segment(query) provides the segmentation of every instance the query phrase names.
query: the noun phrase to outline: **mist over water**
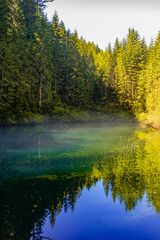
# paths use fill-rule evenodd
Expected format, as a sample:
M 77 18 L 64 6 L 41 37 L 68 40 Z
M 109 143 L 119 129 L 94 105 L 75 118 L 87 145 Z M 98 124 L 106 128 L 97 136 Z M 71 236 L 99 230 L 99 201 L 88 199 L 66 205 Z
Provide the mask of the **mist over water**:
M 2 155 L 2 162 L 9 162 L 10 166 L 15 170 L 17 174 L 23 174 L 32 171 L 38 171 L 39 174 L 50 169 L 53 171 L 60 170 L 64 170 L 66 165 L 68 170 L 73 161 L 75 166 L 78 162 L 77 158 L 90 157 L 94 160 L 99 154 L 108 154 L 118 150 L 121 139 L 125 135 L 131 134 L 130 127 L 136 128 L 135 123 L 129 123 L 126 128 L 126 122 L 115 122 L 117 121 L 108 123 L 99 122 L 87 124 L 68 124 L 42 125 L 30 127 L 18 127 L 1 130 L 0 138 Z M 61 166 L 61 162 L 63 162 L 63 166 Z
M 76 124 L 69 124 L 40 125 L 28 127 L 17 127 L 0 129 L 0 193 L 2 197 L 0 204 L 0 219 L 2 227 L 0 231 L 0 239 L 20 239 L 24 240 L 31 239 L 105 239 L 108 237 L 111 239 L 117 239 L 120 237 L 124 239 L 135 239 L 141 237 L 141 239 L 158 239 L 159 235 L 160 191 L 160 183 L 159 179 L 160 173 L 160 147 L 158 143 L 160 140 L 160 134 L 153 131 L 142 129 L 138 124 L 133 121 L 116 121 L 114 122 L 103 122 Z

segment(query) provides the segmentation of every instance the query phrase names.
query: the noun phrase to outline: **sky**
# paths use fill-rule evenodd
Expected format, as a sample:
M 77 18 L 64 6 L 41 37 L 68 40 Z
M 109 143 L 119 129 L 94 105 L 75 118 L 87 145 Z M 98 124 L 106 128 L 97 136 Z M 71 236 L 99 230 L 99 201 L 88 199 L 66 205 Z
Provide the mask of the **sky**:
M 145 38 L 147 44 L 149 45 L 151 39 L 155 40 L 160 30 L 160 0 L 55 0 L 52 2 L 47 4 L 46 12 L 49 20 L 51 20 L 56 9 L 60 21 L 63 21 L 67 29 L 69 28 L 73 33 L 76 29 L 79 37 L 83 37 L 87 41 L 93 42 L 98 45 L 101 49 L 105 50 L 110 42 L 113 48 L 117 36 L 120 41 L 127 35 L 129 28 L 133 28 L 139 32 L 141 38 Z

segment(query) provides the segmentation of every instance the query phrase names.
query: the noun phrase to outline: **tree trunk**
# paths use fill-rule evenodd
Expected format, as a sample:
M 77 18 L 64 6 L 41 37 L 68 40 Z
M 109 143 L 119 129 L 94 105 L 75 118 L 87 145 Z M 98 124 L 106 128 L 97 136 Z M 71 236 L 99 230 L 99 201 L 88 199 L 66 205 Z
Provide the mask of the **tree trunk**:
M 66 74 L 67 74 L 67 76 L 66 76 L 66 96 L 65 97 L 66 98 L 66 102 L 67 102 L 67 95 L 68 95 L 68 56 L 67 56 L 67 73 Z M 68 55 L 68 54 L 67 54 Z
M 39 89 L 39 111 L 41 111 L 41 107 L 42 97 L 42 91 L 43 77 L 43 60 L 44 50 L 44 46 L 42 42 L 41 51 L 41 65 L 40 69 L 41 67 L 40 74 Z
M 0 93 L 0 100 L 2 96 L 3 87 L 4 75 L 4 61 L 3 59 L 2 68 L 2 75 L 1 80 Z
M 39 90 L 39 111 L 41 111 L 41 107 L 42 97 L 42 88 L 43 74 L 41 69 L 40 77 Z

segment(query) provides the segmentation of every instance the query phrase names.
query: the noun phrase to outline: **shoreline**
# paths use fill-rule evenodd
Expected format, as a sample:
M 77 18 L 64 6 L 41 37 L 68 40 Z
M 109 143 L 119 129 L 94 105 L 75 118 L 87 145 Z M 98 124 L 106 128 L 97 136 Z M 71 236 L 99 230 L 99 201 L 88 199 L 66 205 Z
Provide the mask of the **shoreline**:
M 84 111 L 80 110 L 82 111 L 73 111 L 69 113 L 59 116 L 61 115 L 46 115 L 36 114 L 21 118 L 14 118 L 16 117 L 4 119 L 3 121 L 0 121 L 0 127 L 4 127 L 6 126 L 10 127 L 17 126 L 30 126 L 48 124 L 56 124 L 61 123 L 59 124 L 68 123 L 83 123 L 104 122 L 110 122 L 119 120 L 123 121 L 128 120 L 139 122 L 133 114 L 124 112 L 113 112 L 91 111 Z

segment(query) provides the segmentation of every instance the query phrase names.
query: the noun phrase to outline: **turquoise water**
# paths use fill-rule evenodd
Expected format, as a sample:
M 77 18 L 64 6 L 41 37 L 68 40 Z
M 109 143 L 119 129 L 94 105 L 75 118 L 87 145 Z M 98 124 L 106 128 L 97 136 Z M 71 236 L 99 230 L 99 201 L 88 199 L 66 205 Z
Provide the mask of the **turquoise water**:
M 142 129 L 137 123 L 130 121 L 118 121 L 110 123 L 70 124 L 43 125 L 28 127 L 6 127 L 0 129 L 0 193 L 1 197 L 0 206 L 0 221 L 1 225 L 0 234 L 0 239 L 5 240 L 14 239 L 18 240 L 47 239 L 61 240 L 76 239 L 159 239 L 160 230 L 159 229 L 160 221 L 159 217 L 160 207 L 160 132 Z

